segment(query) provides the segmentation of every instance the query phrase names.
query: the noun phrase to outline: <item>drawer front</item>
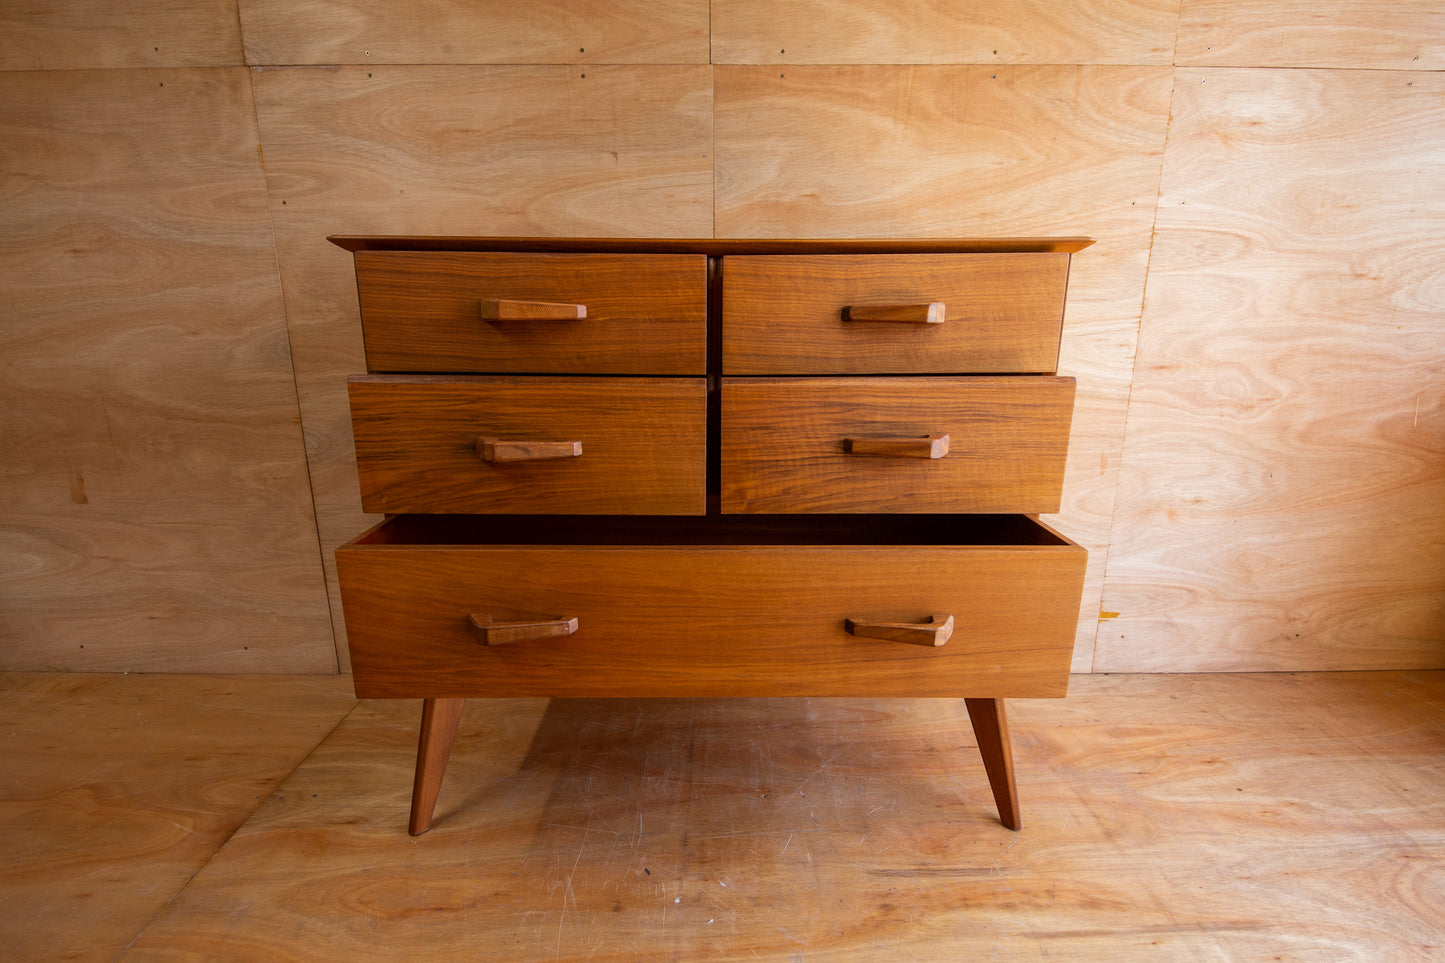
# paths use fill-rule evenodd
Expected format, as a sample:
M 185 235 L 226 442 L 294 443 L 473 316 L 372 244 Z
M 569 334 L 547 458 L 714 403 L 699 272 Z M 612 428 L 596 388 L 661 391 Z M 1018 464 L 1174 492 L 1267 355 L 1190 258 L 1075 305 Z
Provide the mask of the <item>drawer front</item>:
M 706 257 L 699 255 L 470 253 L 450 252 L 357 251 L 355 263 L 368 366 L 371 371 L 460 371 L 538 373 L 705 374 L 706 339 Z M 566 306 L 582 307 L 586 317 L 565 318 L 483 318 L 483 314 L 567 314 Z M 524 302 L 563 306 L 555 309 L 487 308 L 483 303 Z
M 375 513 L 693 514 L 705 510 L 705 379 L 632 378 L 363 376 L 348 382 L 363 510 Z
M 1075 387 L 1072 377 L 1031 376 L 1027 377 L 809 378 L 723 378 L 721 388 L 721 507 L 727 513 L 900 512 L 1052 513 L 1059 509 Z
M 336 555 L 356 689 L 359 697 L 660 696 L 1054 697 L 1065 694 L 1086 556 L 1082 549 L 1068 544 L 1054 547 L 656 546 L 342 547 Z M 913 623 L 948 614 L 954 618 L 952 637 L 939 647 L 851 635 L 846 620 Z M 577 621 L 573 634 L 492 645 L 481 644 L 469 626 L 472 617 L 492 623 Z
M 1056 371 L 1069 261 L 1068 253 L 746 256 L 725 258 L 723 274 L 723 372 L 727 374 L 1050 373 Z M 935 324 L 921 320 L 933 303 Z M 846 320 L 872 316 L 881 320 Z

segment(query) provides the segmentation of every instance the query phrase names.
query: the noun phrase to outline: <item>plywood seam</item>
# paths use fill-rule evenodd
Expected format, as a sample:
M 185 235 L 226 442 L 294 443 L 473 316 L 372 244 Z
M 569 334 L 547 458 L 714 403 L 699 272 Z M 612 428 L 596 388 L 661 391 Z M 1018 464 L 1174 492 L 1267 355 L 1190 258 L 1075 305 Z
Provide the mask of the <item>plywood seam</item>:
M 709 113 L 709 161 L 711 196 L 711 237 L 717 238 L 717 175 L 716 116 L 717 98 L 716 65 L 709 63 L 711 98 Z M 710 3 L 709 38 L 709 47 L 711 60 L 711 5 Z
M 298 433 L 301 452 L 305 465 L 312 528 L 316 541 L 316 559 L 321 577 L 321 589 L 331 633 L 335 674 L 341 674 L 343 662 L 325 563 L 325 551 L 319 516 L 320 512 L 306 432 L 290 319 L 290 308 L 282 270 L 280 253 L 277 241 L 272 199 L 264 159 L 264 145 L 254 84 L 256 69 L 242 68 L 247 70 L 247 84 L 251 99 L 252 120 L 256 129 L 258 161 L 261 167 L 261 179 L 266 201 L 266 224 L 270 235 L 277 286 L 280 294 L 283 324 L 285 328 L 292 388 L 295 401 Z
M 643 63 L 624 61 L 521 61 L 453 61 L 377 62 L 363 59 L 357 60 L 278 62 L 248 62 L 244 64 L 214 65 L 220 67 L 244 66 L 258 70 L 308 70 L 330 71 L 342 68 L 390 69 L 403 70 L 426 69 L 467 69 L 472 70 L 514 68 L 628 68 L 637 69 L 683 67 L 713 67 L 713 63 L 696 61 L 654 61 Z M 164 67 L 147 66 L 143 67 L 99 68 L 55 68 L 55 70 L 86 70 L 175 69 Z M 19 72 L 0 68 L 0 74 Z M 181 69 L 209 69 L 202 67 Z
M 1393 67 L 1324 65 L 1316 64 L 1294 64 L 1282 65 L 1238 63 L 1234 64 L 1220 63 L 1199 64 L 1195 63 L 1173 64 L 1176 68 L 1202 72 L 1206 71 L 1229 72 L 1245 71 L 1264 72 L 1331 72 L 1345 74 L 1358 74 L 1371 73 L 1388 74 L 1392 73 L 1435 74 L 1445 73 L 1445 68 L 1433 68 L 1413 66 Z
M 246 0 L 237 0 L 233 8 L 237 22 L 238 40 L 240 47 L 239 64 L 248 67 L 252 65 L 248 59 L 245 31 L 245 23 L 241 11 L 241 3 Z M 252 95 L 253 113 L 255 110 L 255 94 L 253 86 Z M 259 138 L 259 117 L 257 117 L 257 129 Z M 269 209 L 269 190 L 268 192 L 268 211 Z M 273 231 L 273 243 L 274 241 L 274 229 Z
M 166 902 L 141 928 L 116 957 L 123 958 L 135 943 L 140 940 L 156 921 L 168 911 L 171 905 L 215 859 L 241 829 L 248 824 L 262 804 L 277 793 L 316 752 L 354 713 L 361 704 L 361 700 L 356 700 L 352 707 L 325 732 L 296 764 L 277 781 L 269 793 L 248 809 L 229 834 L 217 844 L 210 857 L 181 883 Z
M 1183 10 L 1185 4 L 1188 0 L 1180 0 L 1176 9 L 1175 20 L 1176 32 L 1174 44 L 1170 57 L 1170 64 L 1177 69 L 1178 63 L 1178 56 L 1179 42 L 1182 30 Z M 1172 89 L 1171 91 L 1171 106 L 1172 104 Z M 1157 207 L 1156 209 L 1156 220 L 1157 218 Z
M 1135 330 L 1132 356 L 1129 362 L 1129 376 L 1124 408 L 1124 423 L 1119 436 L 1118 460 L 1110 505 L 1108 534 L 1102 547 L 1100 598 L 1099 610 L 1095 615 L 1095 626 L 1093 652 L 1090 665 L 1090 674 L 1097 672 L 1102 630 L 1105 624 L 1103 617 L 1104 601 L 1108 595 L 1110 575 L 1109 568 L 1114 542 L 1114 527 L 1117 522 L 1120 489 L 1124 475 L 1123 469 L 1127 448 L 1129 420 L 1132 409 L 1132 397 L 1136 381 L 1136 371 L 1149 283 L 1152 276 L 1152 257 L 1157 237 L 1159 213 L 1162 200 L 1162 179 L 1164 164 L 1172 129 L 1178 68 L 1172 67 L 1170 106 L 1160 151 L 1156 183 L 1155 209 L 1151 221 L 1149 248 L 1144 271 L 1144 279 Z

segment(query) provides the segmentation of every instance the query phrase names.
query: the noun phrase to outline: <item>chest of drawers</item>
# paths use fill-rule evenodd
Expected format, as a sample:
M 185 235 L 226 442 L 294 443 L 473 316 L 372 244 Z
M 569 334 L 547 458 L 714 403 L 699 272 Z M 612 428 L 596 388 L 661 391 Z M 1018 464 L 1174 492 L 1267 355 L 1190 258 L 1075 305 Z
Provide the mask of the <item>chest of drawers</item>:
M 1069 261 L 1089 240 L 798 241 L 332 237 L 354 256 L 369 371 L 348 382 L 363 508 L 387 519 L 336 551 L 357 696 L 424 699 L 410 832 L 428 828 L 465 698 L 494 696 L 888 696 L 965 698 L 1004 825 L 1020 826 L 1003 699 L 1065 694 L 1086 552 L 1033 517 L 1058 510 L 1075 383 L 1055 375 Z

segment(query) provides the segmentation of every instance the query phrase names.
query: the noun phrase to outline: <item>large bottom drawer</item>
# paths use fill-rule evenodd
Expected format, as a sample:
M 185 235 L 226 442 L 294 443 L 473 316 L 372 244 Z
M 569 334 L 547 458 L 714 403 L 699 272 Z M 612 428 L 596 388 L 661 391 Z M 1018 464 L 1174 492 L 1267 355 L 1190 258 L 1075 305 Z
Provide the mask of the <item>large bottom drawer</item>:
M 1028 516 L 913 516 L 556 517 L 396 516 L 336 551 L 356 692 L 359 697 L 840 696 L 1005 698 L 1065 695 L 1086 557 L 1084 550 Z M 572 628 L 571 634 L 486 645 L 473 626 L 548 623 Z M 871 626 L 915 641 L 951 615 L 953 635 L 937 646 L 867 636 Z

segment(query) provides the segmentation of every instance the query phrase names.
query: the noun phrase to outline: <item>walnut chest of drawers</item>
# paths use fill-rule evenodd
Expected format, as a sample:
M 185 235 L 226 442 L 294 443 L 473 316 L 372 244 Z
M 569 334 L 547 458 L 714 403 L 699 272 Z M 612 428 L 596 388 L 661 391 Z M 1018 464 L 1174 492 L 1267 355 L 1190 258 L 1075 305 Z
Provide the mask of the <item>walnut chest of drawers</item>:
M 427 829 L 466 697 L 894 696 L 965 698 L 1003 823 L 1020 826 L 1003 699 L 1066 693 L 1086 552 L 1033 517 L 1058 510 L 1075 383 L 1055 373 L 1070 258 L 1088 239 L 800 241 L 333 237 L 354 255 L 368 370 L 348 382 L 363 509 L 388 517 L 336 552 L 357 696 L 424 699 L 410 831 Z

